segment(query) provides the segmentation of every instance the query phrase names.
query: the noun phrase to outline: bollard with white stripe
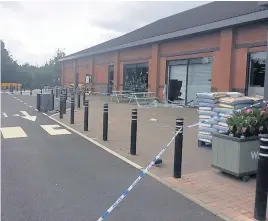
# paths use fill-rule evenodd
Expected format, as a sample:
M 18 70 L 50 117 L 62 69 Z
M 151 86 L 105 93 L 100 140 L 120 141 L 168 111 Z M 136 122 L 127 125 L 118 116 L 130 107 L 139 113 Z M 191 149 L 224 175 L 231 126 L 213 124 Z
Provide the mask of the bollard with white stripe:
M 70 120 L 70 124 L 74 124 L 74 115 L 75 101 L 74 96 L 75 96 L 72 92 L 71 99 L 71 107 Z
M 88 100 L 85 100 L 84 107 L 84 131 L 88 131 L 88 110 L 89 106 L 88 108 L 89 105 Z
M 182 160 L 182 155 L 183 137 L 183 122 L 184 122 L 183 118 L 177 118 L 176 121 L 176 132 L 180 131 L 179 132 L 175 139 L 174 159 L 174 169 L 173 174 L 174 178 L 181 178 L 181 174 Z
M 63 114 L 66 114 L 66 108 L 67 94 L 67 90 L 63 90 Z
M 256 184 L 255 208 L 254 211 L 254 218 L 260 221 L 265 221 L 266 219 L 267 200 L 268 182 L 268 178 L 267 174 L 268 168 L 268 134 L 261 134 L 259 135 L 260 141 L 260 145 L 258 163 L 257 173 Z
M 132 109 L 132 113 L 131 126 L 131 137 L 130 150 L 130 154 L 132 155 L 136 155 L 136 147 L 137 131 L 137 109 Z
M 104 104 L 103 115 L 103 141 L 107 141 L 108 139 L 108 104 L 106 104 L 108 103 Z
M 63 117 L 63 109 L 64 101 L 64 97 L 62 93 L 60 96 L 60 113 L 59 116 L 61 120 Z

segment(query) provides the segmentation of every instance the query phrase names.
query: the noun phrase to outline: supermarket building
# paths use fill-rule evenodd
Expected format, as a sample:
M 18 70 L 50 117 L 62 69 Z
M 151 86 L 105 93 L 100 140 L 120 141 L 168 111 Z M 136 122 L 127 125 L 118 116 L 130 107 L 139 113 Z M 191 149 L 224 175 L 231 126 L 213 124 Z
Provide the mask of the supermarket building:
M 91 87 L 100 92 L 110 93 L 114 90 L 149 91 L 154 93 L 162 100 L 164 87 L 168 99 L 174 101 L 178 100 L 183 103 L 187 103 L 194 99 L 197 92 L 222 91 L 236 91 L 243 92 L 247 95 L 264 95 L 265 68 L 268 58 L 267 40 L 268 36 L 268 2 L 229 2 L 212 2 L 157 21 L 119 37 L 62 58 L 62 71 L 61 82 L 65 87 L 78 81 L 79 84 L 84 84 L 86 75 L 91 76 Z

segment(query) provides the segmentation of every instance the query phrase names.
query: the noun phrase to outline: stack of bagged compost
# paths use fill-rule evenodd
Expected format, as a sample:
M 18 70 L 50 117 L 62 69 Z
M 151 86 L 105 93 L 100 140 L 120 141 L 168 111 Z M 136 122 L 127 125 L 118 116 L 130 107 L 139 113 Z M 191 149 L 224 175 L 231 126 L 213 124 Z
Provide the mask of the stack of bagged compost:
M 236 92 L 216 92 L 212 93 L 197 93 L 197 103 L 199 108 L 198 113 L 199 111 L 199 125 L 198 140 L 205 143 L 211 143 L 212 139 L 212 133 L 219 132 L 226 132 L 226 127 L 228 131 L 228 128 L 226 122 L 227 121 L 227 117 L 231 114 L 233 110 L 221 108 L 219 105 L 221 104 L 220 100 L 226 98 L 235 98 L 243 96 L 243 94 Z M 215 110 L 219 110 L 220 111 L 215 111 Z
M 217 132 L 219 131 L 212 126 L 215 125 L 218 123 L 215 119 L 218 117 L 216 112 L 214 112 L 214 108 L 218 107 L 218 105 L 219 99 L 227 96 L 227 94 L 225 93 L 213 92 L 215 93 L 197 93 L 197 101 L 199 116 L 199 123 L 198 140 L 207 143 L 211 143 L 212 138 L 212 134 L 213 132 Z

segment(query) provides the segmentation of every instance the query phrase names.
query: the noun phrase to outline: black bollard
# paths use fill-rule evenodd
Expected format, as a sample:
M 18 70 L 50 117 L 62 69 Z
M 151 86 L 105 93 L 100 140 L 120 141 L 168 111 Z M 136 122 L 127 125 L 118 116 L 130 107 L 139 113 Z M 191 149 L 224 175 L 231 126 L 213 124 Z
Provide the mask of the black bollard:
M 55 95 L 57 99 L 59 95 L 59 92 L 58 94 L 59 90 L 56 86 L 55 91 L 56 94 Z
M 131 126 L 131 137 L 130 150 L 130 154 L 132 155 L 136 155 L 136 147 L 137 131 L 137 109 L 132 109 L 132 113 Z
M 30 95 L 32 95 L 32 89 L 30 89 Z
M 63 102 L 64 98 L 62 94 L 61 93 L 60 100 L 60 113 L 59 116 L 61 120 L 63 117 Z
M 183 118 L 177 118 L 176 121 L 176 130 L 175 128 L 176 133 L 178 133 L 176 137 L 175 136 L 175 141 L 174 158 L 174 169 L 173 176 L 176 178 L 181 178 L 181 174 L 182 160 L 182 155 L 183 137 Z
M 37 94 L 37 107 L 36 108 L 39 112 L 41 108 L 40 109 L 41 101 L 41 94 Z
M 67 90 L 64 90 L 63 93 L 63 114 L 66 114 L 66 108 L 67 94 Z
M 83 105 L 85 105 L 85 100 L 86 96 L 84 95 L 86 95 L 84 90 L 83 93 Z
M 42 95 L 42 87 L 40 90 L 40 91 Z
M 85 105 L 84 110 L 84 131 L 88 131 L 88 100 L 85 100 L 84 107 Z
M 267 174 L 268 168 L 268 134 L 261 134 L 259 135 L 260 141 L 260 147 L 259 151 L 258 164 L 256 182 L 256 194 L 255 199 L 254 218 L 257 220 L 262 221 L 266 220 L 267 197 L 268 183 L 268 178 Z
M 74 96 L 76 95 L 72 94 L 71 97 L 71 109 L 70 120 L 70 124 L 74 124 L 74 116 L 75 102 L 74 104 L 75 101 Z
M 78 91 L 77 96 L 77 107 L 80 108 L 80 91 Z
M 103 141 L 107 141 L 108 139 L 108 104 L 104 104 L 103 115 Z
M 22 94 L 22 86 L 20 89 L 20 94 Z

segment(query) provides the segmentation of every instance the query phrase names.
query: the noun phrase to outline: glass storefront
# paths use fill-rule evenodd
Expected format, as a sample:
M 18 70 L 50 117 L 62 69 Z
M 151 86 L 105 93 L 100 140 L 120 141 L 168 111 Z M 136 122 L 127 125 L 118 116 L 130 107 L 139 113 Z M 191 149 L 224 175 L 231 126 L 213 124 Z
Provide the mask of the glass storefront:
M 132 64 L 124 65 L 124 71 L 123 86 L 123 90 L 127 90 L 137 92 L 147 92 L 148 90 L 148 73 L 149 69 L 148 67 L 148 63 L 143 63 L 139 64 Z

